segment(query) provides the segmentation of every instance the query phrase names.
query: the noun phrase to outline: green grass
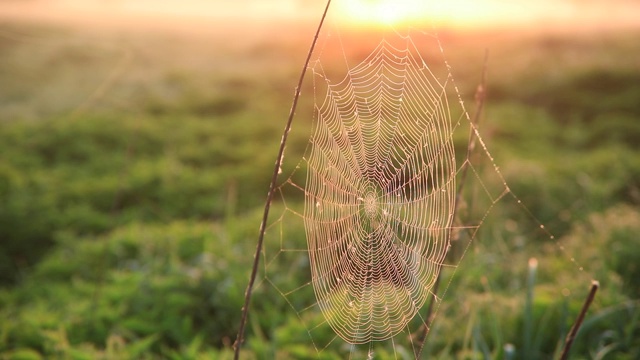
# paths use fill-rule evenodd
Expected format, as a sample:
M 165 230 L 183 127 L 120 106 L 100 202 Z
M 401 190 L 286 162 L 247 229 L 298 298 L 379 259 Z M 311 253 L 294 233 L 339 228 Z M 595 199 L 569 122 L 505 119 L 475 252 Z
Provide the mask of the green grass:
M 230 358 L 267 186 L 296 79 L 312 31 L 293 36 L 263 34 L 244 41 L 229 42 L 225 32 L 206 37 L 156 33 L 113 34 L 2 23 L 2 34 L 29 34 L 25 37 L 0 37 L 0 198 L 0 359 L 135 358 L 160 359 Z M 514 200 L 504 199 L 491 213 L 454 274 L 445 270 L 446 291 L 424 352 L 439 358 L 502 358 L 510 347 L 520 359 L 528 348 L 538 359 L 556 355 L 593 277 L 603 285 L 575 344 L 575 358 L 636 358 L 640 352 L 639 251 L 635 244 L 640 229 L 639 72 L 633 60 L 640 51 L 636 33 L 618 34 L 453 34 L 443 36 L 445 51 L 466 99 L 470 99 L 480 74 L 484 46 L 490 48 L 487 109 L 479 127 L 509 185 L 531 213 L 556 235 L 552 241 Z M 247 343 L 242 355 L 247 358 L 305 358 L 318 356 L 312 345 L 302 322 L 281 294 L 267 286 L 260 286 L 254 298 Z M 274 283 L 306 281 L 309 271 L 304 254 L 285 254 L 269 269 Z M 294 126 L 287 159 L 304 152 L 310 124 L 301 118 Z M 320 354 L 320 358 L 340 358 L 349 352 L 336 344 Z M 528 260 L 535 256 L 539 263 L 534 281 L 527 282 Z M 304 230 L 293 227 L 285 240 L 303 241 Z M 301 291 L 296 301 L 305 304 L 314 302 L 312 293 Z M 377 351 L 379 358 L 394 358 L 391 349 Z M 307 96 L 299 113 L 309 112 L 312 104 Z M 331 332 L 320 332 L 317 337 L 331 337 Z

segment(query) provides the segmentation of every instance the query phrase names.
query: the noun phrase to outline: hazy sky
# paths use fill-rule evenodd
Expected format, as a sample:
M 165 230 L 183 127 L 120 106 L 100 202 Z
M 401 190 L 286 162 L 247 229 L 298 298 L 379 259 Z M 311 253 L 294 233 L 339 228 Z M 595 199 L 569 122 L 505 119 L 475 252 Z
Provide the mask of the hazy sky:
M 403 11 L 413 16 L 417 14 L 428 14 L 431 21 L 443 22 L 466 26 L 548 24 L 631 24 L 640 24 L 640 2 L 630 0 L 421 0 L 332 0 L 332 10 L 344 14 L 349 18 L 358 21 L 380 21 L 394 14 L 401 17 Z M 267 21 L 271 19 L 297 19 L 318 18 L 327 0 L 24 0 L 18 1 L 0 2 L 0 17 L 24 17 L 28 16 L 52 19 L 65 19 L 72 18 L 89 21 L 93 19 L 130 20 L 139 17 L 147 19 L 182 19 L 211 21 L 232 20 Z M 410 4 L 402 9 L 402 2 Z

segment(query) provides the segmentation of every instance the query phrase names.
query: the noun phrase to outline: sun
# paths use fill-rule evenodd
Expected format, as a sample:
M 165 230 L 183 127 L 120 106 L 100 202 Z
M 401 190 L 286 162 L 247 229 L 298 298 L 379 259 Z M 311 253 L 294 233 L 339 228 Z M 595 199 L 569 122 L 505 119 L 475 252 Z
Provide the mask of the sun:
M 536 10 L 550 8 L 540 6 L 536 7 L 532 5 L 523 6 L 522 1 L 506 2 L 502 0 L 341 0 L 334 3 L 341 19 L 347 23 L 356 26 L 377 27 L 394 26 L 402 24 L 424 24 L 457 26 L 498 25 L 507 22 L 513 22 L 517 23 L 527 19 L 528 15 Z M 546 4 L 551 0 L 539 0 Z
M 418 10 L 424 8 L 424 0 L 345 0 L 340 2 L 336 2 L 336 6 L 342 17 L 355 24 L 366 25 L 394 25 L 405 22 L 410 22 L 416 20 L 416 16 L 419 12 Z

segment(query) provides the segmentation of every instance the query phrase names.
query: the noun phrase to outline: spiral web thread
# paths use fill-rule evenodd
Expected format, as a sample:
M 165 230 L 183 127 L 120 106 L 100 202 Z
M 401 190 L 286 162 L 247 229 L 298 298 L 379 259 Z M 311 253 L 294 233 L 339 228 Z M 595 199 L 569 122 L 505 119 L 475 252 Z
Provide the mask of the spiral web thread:
M 394 31 L 383 34 L 374 45 L 368 36 L 350 35 L 333 30 L 323 35 L 316 60 L 310 64 L 315 113 L 310 127 L 298 113 L 298 128 L 309 139 L 302 157 L 289 149 L 286 156 L 300 161 L 284 162 L 282 173 L 287 174 L 278 189 L 279 196 L 274 203 L 274 221 L 267 227 L 261 284 L 276 290 L 305 328 L 307 335 L 298 340 L 311 341 L 318 354 L 328 348 L 343 353 L 346 345 L 350 358 L 373 354 L 375 349 L 391 349 L 394 358 L 417 358 L 422 351 L 421 334 L 430 329 L 432 319 L 426 310 L 429 298 L 437 301 L 432 318 L 438 313 L 440 298 L 449 285 L 434 295 L 434 286 L 442 269 L 455 271 L 469 244 L 492 209 L 506 194 L 513 195 L 466 111 L 437 37 L 431 34 L 411 31 L 404 35 Z M 483 200 L 478 202 L 484 210 L 465 218 L 464 226 L 455 220 L 457 183 L 465 166 L 469 167 L 474 184 Z M 481 148 L 478 154 L 494 168 L 486 178 L 470 161 L 469 136 L 475 137 Z M 447 256 L 452 239 L 456 240 L 461 232 L 467 233 L 467 240 L 456 260 Z
M 364 343 L 374 340 L 386 340 L 401 331 L 426 301 L 435 282 L 449 245 L 447 235 L 452 219 L 455 200 L 455 156 L 452 142 L 449 108 L 444 85 L 437 80 L 413 47 L 400 49 L 384 39 L 365 60 L 348 72 L 347 77 L 337 84 L 330 84 L 311 139 L 311 150 L 308 160 L 304 218 L 314 290 L 321 310 L 329 324 L 340 337 L 350 343 Z

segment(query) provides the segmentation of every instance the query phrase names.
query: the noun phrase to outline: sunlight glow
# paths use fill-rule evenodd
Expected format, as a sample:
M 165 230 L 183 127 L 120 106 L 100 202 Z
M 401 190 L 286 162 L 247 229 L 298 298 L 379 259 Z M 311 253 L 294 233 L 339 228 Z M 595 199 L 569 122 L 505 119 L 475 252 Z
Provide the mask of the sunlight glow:
M 548 15 L 560 12 L 563 7 L 558 4 L 553 5 L 547 0 L 539 0 L 546 5 L 520 2 L 507 2 L 498 0 L 349 0 L 334 3 L 341 18 L 354 26 L 392 26 L 404 23 L 428 23 L 436 25 L 474 26 L 481 24 L 501 25 L 507 23 L 517 23 L 528 20 L 533 16 L 539 15 L 542 10 Z
M 639 1 L 564 0 L 344 0 L 331 2 L 330 19 L 339 19 L 341 26 L 366 27 L 393 27 L 397 25 L 409 25 L 424 29 L 430 26 L 441 26 L 457 28 L 497 28 L 535 26 L 541 28 L 555 25 L 560 27 L 617 26 L 640 26 L 640 5 Z M 248 29 L 272 22 L 280 25 L 283 21 L 292 21 L 308 24 L 315 23 L 327 0 L 244 0 L 240 1 L 216 0 L 137 0 L 133 1 L 79 0 L 43 0 L 39 1 L 0 1 L 0 20 L 25 19 L 91 25 L 129 25 L 137 27 L 155 26 L 162 27 L 174 24 L 195 29 L 214 28 L 231 25 Z
M 336 5 L 341 16 L 356 24 L 365 25 L 394 25 L 401 22 L 415 20 L 413 14 L 417 13 L 416 9 L 424 8 L 424 0 L 346 0 L 341 2 L 337 2 Z

